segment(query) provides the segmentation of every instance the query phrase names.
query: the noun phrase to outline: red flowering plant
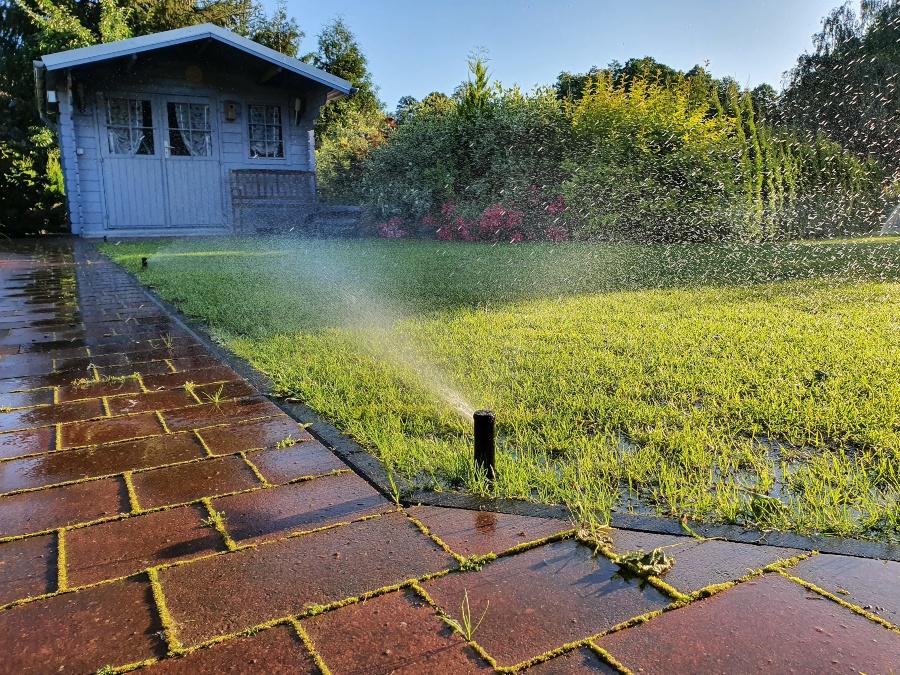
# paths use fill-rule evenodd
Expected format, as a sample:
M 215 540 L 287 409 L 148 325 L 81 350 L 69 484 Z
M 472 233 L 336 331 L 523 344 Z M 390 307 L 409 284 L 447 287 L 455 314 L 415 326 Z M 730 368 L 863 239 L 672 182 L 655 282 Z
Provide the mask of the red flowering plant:
M 530 232 L 533 239 L 544 239 L 554 242 L 562 242 L 567 241 L 571 238 L 572 220 L 564 195 L 536 184 L 532 183 L 524 190 L 523 203 L 526 209 L 525 226 L 525 231 Z
M 478 239 L 482 241 L 520 243 L 525 240 L 525 233 L 523 227 L 525 215 L 523 211 L 505 206 L 499 203 L 488 205 L 481 214 L 477 222 Z
M 435 236 L 439 241 L 474 241 L 475 237 L 471 233 L 469 226 L 458 212 L 455 203 L 447 201 L 441 205 L 440 213 L 436 215 L 428 214 L 421 220 L 423 228 L 429 229 L 434 228 Z
M 393 239 L 403 238 L 407 235 L 407 231 L 404 228 L 404 222 L 402 218 L 395 216 L 389 219 L 384 223 L 379 224 L 377 228 L 380 236 L 384 238 Z

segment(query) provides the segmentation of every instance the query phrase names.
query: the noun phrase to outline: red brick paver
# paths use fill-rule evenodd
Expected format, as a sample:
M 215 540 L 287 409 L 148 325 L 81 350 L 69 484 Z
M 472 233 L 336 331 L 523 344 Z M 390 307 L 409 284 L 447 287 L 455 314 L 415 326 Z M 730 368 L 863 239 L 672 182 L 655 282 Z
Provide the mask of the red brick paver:
M 2 245 L 0 264 L 0 632 L 5 641 L 0 673 L 93 672 L 103 668 L 138 667 L 161 673 L 467 673 L 517 665 L 534 674 L 616 672 L 615 663 L 644 672 L 895 672 L 900 659 L 898 563 L 830 555 L 812 556 L 779 573 L 759 574 L 762 567 L 799 555 L 793 549 L 610 530 L 611 545 L 617 552 L 666 546 L 677 562 L 661 581 L 629 578 L 603 553 L 575 540 L 568 521 L 434 507 L 399 508 L 355 473 L 339 457 L 221 362 L 145 293 L 134 280 L 83 242 L 38 240 Z M 475 626 L 470 645 L 451 624 L 463 624 L 466 606 Z
M 599 639 L 597 644 L 630 669 L 647 673 L 696 672 L 714 673 L 753 672 L 866 673 L 895 673 L 900 660 L 900 637 L 876 624 L 814 594 L 778 575 L 772 574 L 740 585 L 726 592 L 661 616 L 654 621 Z

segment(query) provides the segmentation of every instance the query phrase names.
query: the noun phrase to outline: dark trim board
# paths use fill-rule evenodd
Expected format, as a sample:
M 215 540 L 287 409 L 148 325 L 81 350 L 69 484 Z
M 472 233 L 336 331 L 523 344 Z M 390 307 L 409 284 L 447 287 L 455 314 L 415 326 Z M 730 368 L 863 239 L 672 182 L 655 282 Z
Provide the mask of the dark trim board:
M 141 284 L 150 299 L 204 346 L 211 355 L 221 360 L 249 382 L 258 391 L 299 423 L 312 425 L 307 430 L 331 449 L 358 474 L 387 497 L 392 499 L 392 489 L 384 465 L 363 447 L 300 401 L 271 396 L 272 382 L 266 375 L 212 340 L 205 326 L 186 317 L 175 307 L 161 298 L 152 289 Z M 745 528 L 735 525 L 721 525 L 690 521 L 689 526 L 703 537 L 713 537 L 737 543 L 774 546 L 858 557 L 900 561 L 900 545 L 821 535 L 805 535 L 774 530 L 766 531 Z M 402 493 L 410 495 L 401 500 L 404 506 L 425 505 L 566 520 L 571 520 L 571 513 L 566 506 L 540 504 L 522 500 L 499 498 L 485 498 L 453 492 L 421 491 L 410 492 L 411 486 L 397 476 L 395 480 Z M 619 529 L 688 537 L 679 520 L 665 517 L 612 512 L 610 526 Z

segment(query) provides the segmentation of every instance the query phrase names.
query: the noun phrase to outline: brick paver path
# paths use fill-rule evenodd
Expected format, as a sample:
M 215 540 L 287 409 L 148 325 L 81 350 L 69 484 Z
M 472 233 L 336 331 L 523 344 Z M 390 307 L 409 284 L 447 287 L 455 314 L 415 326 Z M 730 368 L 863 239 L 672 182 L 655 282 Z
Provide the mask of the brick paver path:
M 399 509 L 161 312 L 133 280 L 86 245 L 62 241 L 7 245 L 0 255 L 0 667 L 3 673 L 79 673 L 145 667 L 152 672 L 369 673 L 463 673 L 515 668 L 538 674 L 602 672 L 900 672 L 900 563 L 616 530 L 601 552 L 583 544 L 563 521 L 431 507 Z M 629 579 L 612 560 L 617 552 L 671 545 L 676 566 L 662 579 Z M 465 625 L 464 607 L 477 627 L 467 640 L 444 619 Z

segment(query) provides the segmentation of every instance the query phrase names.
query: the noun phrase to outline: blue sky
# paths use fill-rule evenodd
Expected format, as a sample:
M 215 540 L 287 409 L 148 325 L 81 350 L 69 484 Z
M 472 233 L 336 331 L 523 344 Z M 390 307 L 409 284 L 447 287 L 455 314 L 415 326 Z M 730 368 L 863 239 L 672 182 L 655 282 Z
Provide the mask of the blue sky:
M 450 93 L 466 76 L 465 58 L 476 49 L 486 49 L 492 75 L 508 86 L 515 83 L 525 88 L 553 82 L 560 71 L 582 72 L 592 65 L 604 66 L 611 60 L 649 55 L 680 70 L 706 61 L 715 76 L 729 75 L 751 87 L 765 81 L 780 89 L 783 72 L 791 67 L 799 53 L 811 47 L 811 35 L 818 30 L 822 17 L 841 0 L 630 0 L 626 2 L 567 0 L 287 0 L 288 10 L 297 18 L 307 36 L 301 48 L 304 52 L 314 49 L 316 34 L 329 19 L 340 15 L 354 31 L 367 57 L 382 99 L 392 110 L 400 96 L 409 94 L 419 98 L 434 90 Z

